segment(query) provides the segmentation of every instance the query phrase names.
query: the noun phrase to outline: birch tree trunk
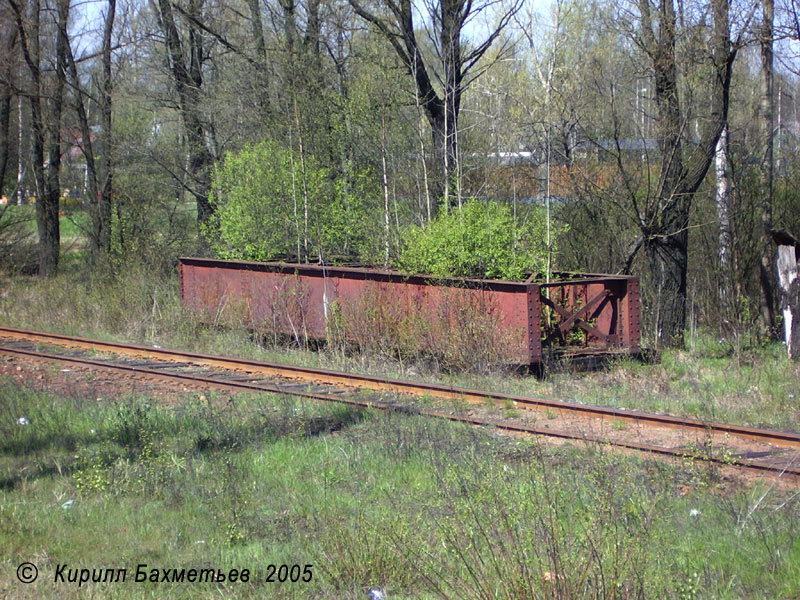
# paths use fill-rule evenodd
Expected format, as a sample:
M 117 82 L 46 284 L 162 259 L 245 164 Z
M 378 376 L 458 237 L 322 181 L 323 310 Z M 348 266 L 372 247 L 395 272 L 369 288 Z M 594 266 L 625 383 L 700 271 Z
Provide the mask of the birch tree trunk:
M 388 269 L 390 260 L 390 248 L 391 240 L 389 194 L 387 156 L 386 123 L 386 106 L 385 99 L 383 99 L 381 110 L 381 149 L 382 171 L 382 188 L 384 199 L 384 232 L 385 236 L 384 243 L 384 267 Z
M 719 285 L 720 319 L 720 333 L 726 339 L 734 333 L 733 329 L 735 320 L 734 301 L 733 274 L 732 264 L 733 254 L 732 211 L 730 197 L 730 184 L 728 168 L 728 128 L 726 124 L 717 143 L 715 161 L 716 187 L 715 197 L 718 220 L 718 255 L 720 280 Z

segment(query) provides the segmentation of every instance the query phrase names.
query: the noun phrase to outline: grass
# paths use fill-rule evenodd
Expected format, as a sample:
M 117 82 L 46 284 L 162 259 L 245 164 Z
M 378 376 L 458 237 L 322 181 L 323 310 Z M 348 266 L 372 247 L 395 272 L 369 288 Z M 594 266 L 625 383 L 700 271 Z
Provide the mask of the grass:
M 800 494 L 765 484 L 735 486 L 712 467 L 687 461 L 669 464 L 613 454 L 591 445 L 544 446 L 428 419 L 304 403 L 268 395 L 238 395 L 228 404 L 220 397 L 191 395 L 167 407 L 144 395 L 99 401 L 79 396 L 62 397 L 0 381 L 0 598 L 212 598 L 363 599 L 368 588 L 387 590 L 389 599 L 598 598 L 796 598 L 800 596 Z M 800 430 L 800 377 L 780 346 L 738 349 L 701 337 L 689 351 L 668 351 L 655 366 L 620 360 L 603 372 L 553 374 L 542 381 L 498 371 L 486 374 L 444 374 L 423 361 L 403 365 L 378 354 L 351 355 L 328 348 L 316 353 L 278 347 L 253 338 L 245 327 L 217 330 L 205 326 L 181 308 L 174 266 L 165 258 L 163 268 L 127 262 L 90 272 L 80 265 L 80 252 L 71 252 L 61 275 L 50 280 L 0 274 L 0 324 L 297 364 L 365 372 L 618 407 L 686 414 L 700 418 Z M 137 564 L 155 568 L 249 568 L 254 576 L 247 584 L 133 583 Z M 71 568 L 127 568 L 126 583 L 54 583 L 54 570 L 65 563 Z M 273 584 L 264 582 L 269 565 L 314 565 L 312 582 Z M 40 580 L 26 587 L 16 580 L 16 567 L 25 560 L 38 564 Z
M 642 365 L 625 360 L 605 371 L 579 375 L 556 375 L 545 383 L 543 392 L 548 395 L 578 398 L 585 403 L 683 415 L 700 419 L 800 431 L 800 371 L 796 363 L 789 360 L 782 345 L 777 344 L 733 354 L 725 344 L 709 344 L 694 351 L 666 351 L 658 365 Z
M 738 424 L 800 431 L 800 370 L 789 360 L 781 344 L 757 348 L 736 349 L 705 336 L 691 351 L 665 351 L 658 364 L 642 364 L 622 358 L 605 370 L 592 373 L 555 373 L 543 380 L 513 375 L 500 369 L 488 374 L 444 373 L 421 361 L 405 365 L 376 354 L 349 355 L 334 349 L 312 352 L 272 345 L 265 340 L 254 340 L 245 327 L 222 330 L 205 327 L 182 309 L 173 264 L 165 272 L 139 265 L 124 266 L 114 276 L 75 270 L 46 281 L 28 277 L 0 276 L 0 324 L 121 341 L 126 341 L 302 365 L 361 372 L 561 400 L 570 399 L 589 404 L 675 414 Z
M 74 244 L 79 238 L 85 238 L 86 232 L 90 226 L 90 215 L 82 209 L 63 210 L 59 220 L 60 230 L 62 241 L 62 250 L 67 251 L 70 244 Z M 21 206 L 9 205 L 8 209 L 7 218 L 16 222 L 31 234 L 36 234 L 35 205 L 25 205 Z
M 550 450 L 528 440 L 511 440 L 446 422 L 303 403 L 270 395 L 239 395 L 230 404 L 189 394 L 181 403 L 162 407 L 146 396 L 99 403 L 79 397 L 62 398 L 0 380 L 0 594 L 5 598 L 68 598 L 89 595 L 106 598 L 364 598 L 366 589 L 380 587 L 391 599 L 468 598 L 794 598 L 800 591 L 800 533 L 794 525 L 800 515 L 798 496 L 765 487 L 731 488 L 706 466 L 674 466 L 606 453 L 596 447 L 568 446 Z M 132 582 L 138 563 L 161 569 L 186 568 L 249 569 L 254 576 L 249 583 L 191 584 Z M 70 568 L 128 568 L 126 583 L 54 583 L 55 568 L 65 563 Z M 313 565 L 311 583 L 264 583 L 269 564 Z M 27 587 L 14 579 L 18 563 L 35 562 L 42 577 Z

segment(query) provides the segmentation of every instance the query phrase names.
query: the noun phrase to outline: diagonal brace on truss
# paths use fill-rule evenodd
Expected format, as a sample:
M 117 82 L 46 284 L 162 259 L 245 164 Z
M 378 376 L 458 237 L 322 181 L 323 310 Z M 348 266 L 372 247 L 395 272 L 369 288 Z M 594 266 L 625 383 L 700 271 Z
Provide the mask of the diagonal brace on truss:
M 585 318 L 605 301 L 612 296 L 611 291 L 606 289 L 595 296 L 576 312 L 572 313 L 555 303 L 544 295 L 540 295 L 541 301 L 552 309 L 561 316 L 564 320 L 559 323 L 557 330 L 551 333 L 546 340 L 548 343 L 557 334 L 563 338 L 568 331 L 575 325 L 607 343 L 612 343 L 614 336 L 609 336 L 586 322 Z

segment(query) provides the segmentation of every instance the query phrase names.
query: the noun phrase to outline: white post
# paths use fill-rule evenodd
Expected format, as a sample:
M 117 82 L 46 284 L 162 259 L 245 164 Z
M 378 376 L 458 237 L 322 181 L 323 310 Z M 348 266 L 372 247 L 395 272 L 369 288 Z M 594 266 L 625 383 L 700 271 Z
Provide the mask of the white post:
M 773 232 L 773 237 L 778 245 L 777 266 L 779 285 L 781 292 L 780 304 L 784 322 L 784 337 L 789 357 L 794 360 L 800 360 L 800 310 L 800 280 L 798 280 L 798 251 L 800 251 L 800 242 L 785 232 Z

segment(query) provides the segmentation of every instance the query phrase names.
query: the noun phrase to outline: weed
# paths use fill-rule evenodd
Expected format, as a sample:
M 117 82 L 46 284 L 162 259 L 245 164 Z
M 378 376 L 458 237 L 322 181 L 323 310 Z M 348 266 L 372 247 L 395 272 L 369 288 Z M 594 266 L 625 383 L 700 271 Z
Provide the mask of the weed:
M 375 354 L 403 362 L 428 360 L 434 362 L 441 370 L 459 372 L 465 371 L 484 372 L 508 360 L 507 349 L 514 346 L 515 333 L 500 326 L 500 313 L 487 294 L 475 289 L 431 286 L 415 298 L 398 301 L 392 288 L 381 284 L 373 284 L 361 297 L 341 304 L 341 321 L 344 332 L 341 336 L 350 341 L 360 354 Z
M 116 339 L 205 352 L 356 371 L 367 370 L 376 375 L 418 377 L 451 385 L 538 396 L 562 400 L 572 398 L 598 405 L 686 415 L 704 419 L 790 430 L 800 429 L 800 391 L 792 363 L 779 343 L 758 348 L 750 345 L 736 352 L 709 335 L 697 334 L 694 351 L 664 351 L 661 364 L 639 364 L 624 358 L 612 362 L 606 370 L 589 374 L 551 373 L 545 382 L 528 377 L 511 377 L 501 366 L 503 353 L 519 333 L 498 328 L 497 313 L 479 290 L 433 288 L 443 294 L 441 302 L 422 319 L 412 317 L 421 307 L 404 306 L 379 284 L 357 301 L 338 301 L 329 305 L 329 349 L 321 354 L 298 351 L 308 345 L 303 333 L 308 299 L 299 285 L 255 295 L 271 306 L 275 317 L 266 323 L 254 323 L 245 307 L 225 306 L 226 329 L 208 327 L 201 316 L 181 306 L 177 278 L 164 276 L 164 271 L 141 265 L 107 272 L 68 271 L 52 279 L 0 275 L 0 318 L 7 325 L 108 339 Z
M 678 582 L 676 586 L 676 590 L 679 600 L 696 600 L 699 596 L 701 590 L 700 585 L 700 576 L 698 572 L 693 573 L 683 581 Z
M 627 421 L 622 420 L 618 419 L 614 419 L 613 421 L 612 419 L 612 426 L 614 430 L 619 431 L 623 431 L 627 429 L 629 425 Z
M 107 459 L 97 454 L 81 454 L 76 457 L 76 465 L 73 477 L 78 491 L 83 493 L 98 492 L 104 492 L 112 483 Z
M 379 586 L 395 598 L 577 598 L 719 597 L 724 598 L 794 597 L 797 593 L 799 496 L 766 486 L 719 491 L 720 481 L 692 485 L 692 493 L 679 497 L 674 487 L 693 478 L 681 468 L 614 455 L 596 447 L 547 447 L 531 441 L 499 437 L 445 422 L 406 415 L 375 413 L 301 403 L 277 396 L 240 395 L 224 410 L 194 395 L 168 411 L 145 398 L 99 403 L 79 398 L 62 399 L 0 381 L 4 402 L 0 407 L 0 467 L 0 548 L 15 548 L 20 557 L 45 556 L 69 564 L 115 563 L 263 569 L 266 564 L 314 564 L 314 580 L 307 585 L 276 588 L 221 586 L 208 594 L 194 586 L 177 585 L 168 592 L 174 598 L 212 597 L 347 598 L 363 598 L 364 590 Z M 164 590 L 145 585 L 92 591 L 98 595 L 143 598 L 161 594 Z M 62 597 L 64 589 L 36 588 L 36 597 Z M 22 413 L 30 419 L 30 425 L 4 424 Z M 39 570 L 53 568 L 43 557 Z M 75 508 L 58 508 L 74 498 Z

